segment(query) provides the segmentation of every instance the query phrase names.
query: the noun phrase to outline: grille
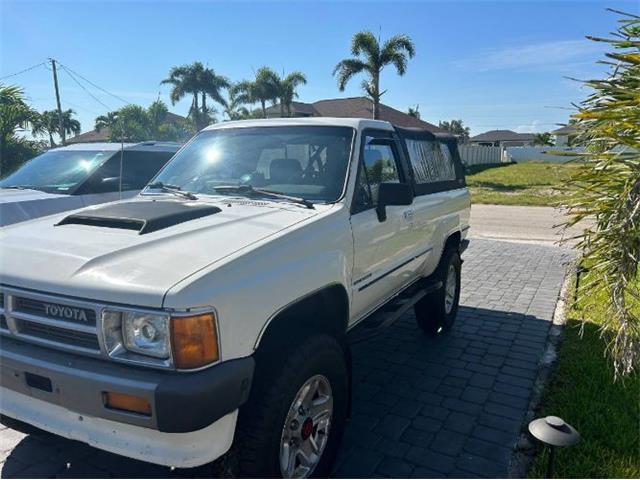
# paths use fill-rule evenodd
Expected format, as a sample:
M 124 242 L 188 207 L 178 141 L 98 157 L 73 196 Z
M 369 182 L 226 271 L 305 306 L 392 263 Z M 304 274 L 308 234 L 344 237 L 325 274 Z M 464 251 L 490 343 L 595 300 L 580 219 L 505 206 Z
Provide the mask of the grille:
M 28 321 L 19 321 L 18 328 L 19 333 L 44 340 L 91 350 L 99 353 L 100 349 L 96 334 L 87 333 L 50 326 Z
M 97 335 L 96 316 L 99 306 L 86 302 L 73 300 L 8 288 L 2 288 L 0 314 L 0 331 L 6 336 L 50 347 L 79 351 L 83 353 L 101 355 L 101 350 Z
M 12 311 L 25 313 L 63 321 L 91 325 L 95 326 L 96 322 L 96 317 L 95 310 L 91 309 L 71 307 L 62 303 L 56 303 L 18 296 L 13 296 L 13 306 Z

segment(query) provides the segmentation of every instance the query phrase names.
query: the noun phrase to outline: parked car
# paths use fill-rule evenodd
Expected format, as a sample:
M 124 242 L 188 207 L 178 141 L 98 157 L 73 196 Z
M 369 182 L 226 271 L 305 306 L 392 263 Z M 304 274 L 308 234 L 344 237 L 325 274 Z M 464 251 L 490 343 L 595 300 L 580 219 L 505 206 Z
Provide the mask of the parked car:
M 278 477 L 326 476 L 330 471 L 346 424 L 350 402 L 350 345 L 376 334 L 413 306 L 419 327 L 434 336 L 450 330 L 456 316 L 460 292 L 461 256 L 468 242 L 470 200 L 454 138 L 394 127 L 387 122 L 361 119 L 297 118 L 220 123 L 199 132 L 136 198 L 6 227 L 0 231 L 0 272 L 2 297 L 0 410 L 3 415 L 111 452 L 161 465 L 191 467 L 205 464 L 235 450 L 239 475 Z
M 124 144 L 123 157 L 122 194 L 120 194 L 120 157 L 121 143 L 88 143 L 71 145 L 50 150 L 28 161 L 17 170 L 0 181 L 0 226 L 6 225 L 60 212 L 131 197 L 138 193 L 147 183 L 179 149 L 181 144 L 170 142 L 145 142 L 134 144 Z

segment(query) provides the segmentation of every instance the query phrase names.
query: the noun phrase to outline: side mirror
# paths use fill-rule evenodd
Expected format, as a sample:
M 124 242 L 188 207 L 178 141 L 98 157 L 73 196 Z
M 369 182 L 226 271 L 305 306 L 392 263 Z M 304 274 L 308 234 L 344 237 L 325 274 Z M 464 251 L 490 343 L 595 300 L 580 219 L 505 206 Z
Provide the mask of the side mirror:
M 406 183 L 382 183 L 379 185 L 377 212 L 379 221 L 385 221 L 387 217 L 386 214 L 386 206 L 401 205 L 411 205 L 414 198 L 414 194 L 412 186 Z

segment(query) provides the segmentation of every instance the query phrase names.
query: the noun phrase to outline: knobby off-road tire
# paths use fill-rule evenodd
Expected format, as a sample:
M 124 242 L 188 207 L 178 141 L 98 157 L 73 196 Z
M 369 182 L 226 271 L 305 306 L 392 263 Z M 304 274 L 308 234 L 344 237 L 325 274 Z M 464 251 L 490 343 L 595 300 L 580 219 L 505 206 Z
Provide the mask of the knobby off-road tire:
M 442 287 L 421 299 L 414 307 L 417 324 L 424 332 L 430 335 L 435 335 L 449 331 L 453 325 L 458 311 L 460 292 L 461 268 L 461 260 L 457 249 L 450 248 L 445 251 L 434 275 L 434 280 L 442 282 Z
M 240 410 L 235 443 L 238 465 L 238 474 L 242 477 L 262 477 L 277 478 L 286 476 L 287 470 L 281 463 L 282 451 L 290 452 L 296 444 L 309 447 L 311 437 L 318 446 L 322 443 L 323 429 L 325 442 L 318 461 L 309 474 L 313 477 L 326 477 L 330 474 L 343 434 L 348 411 L 349 378 L 344 347 L 328 335 L 318 335 L 306 340 L 279 361 L 271 362 L 268 369 L 257 372 L 248 403 Z M 319 406 L 310 407 L 308 402 L 301 410 L 295 406 L 305 392 L 311 392 L 316 404 L 328 407 L 327 398 L 331 399 L 331 413 L 323 417 L 329 417 L 329 422 L 314 419 L 320 410 Z M 306 387 L 317 388 L 317 396 L 310 390 Z

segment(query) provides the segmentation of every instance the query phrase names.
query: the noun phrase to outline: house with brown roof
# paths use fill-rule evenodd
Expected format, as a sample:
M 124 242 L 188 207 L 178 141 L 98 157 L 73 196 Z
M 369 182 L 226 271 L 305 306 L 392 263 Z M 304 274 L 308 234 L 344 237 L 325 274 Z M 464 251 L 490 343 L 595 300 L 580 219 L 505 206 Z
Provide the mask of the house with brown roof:
M 342 98 L 322 100 L 311 103 L 293 102 L 291 108 L 291 117 L 328 117 L 351 118 L 373 118 L 373 103 L 371 99 L 364 97 L 352 97 L 350 98 Z M 384 120 L 401 127 L 418 128 L 425 129 L 434 133 L 442 133 L 444 130 L 430 123 L 419 119 L 384 104 L 379 104 L 379 119 Z M 274 106 L 267 108 L 267 118 L 277 118 L 281 116 L 280 104 L 275 104 Z
M 532 146 L 536 135 L 532 133 L 519 133 L 509 130 L 491 130 L 470 138 L 469 141 L 472 145 L 508 147 L 527 146 Z

